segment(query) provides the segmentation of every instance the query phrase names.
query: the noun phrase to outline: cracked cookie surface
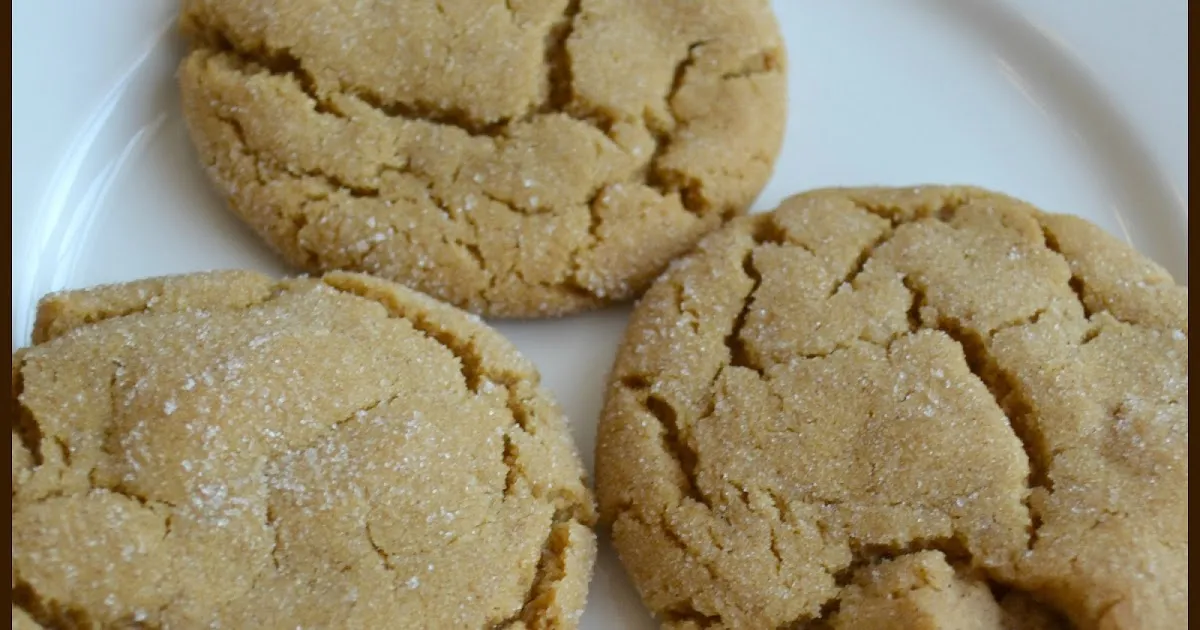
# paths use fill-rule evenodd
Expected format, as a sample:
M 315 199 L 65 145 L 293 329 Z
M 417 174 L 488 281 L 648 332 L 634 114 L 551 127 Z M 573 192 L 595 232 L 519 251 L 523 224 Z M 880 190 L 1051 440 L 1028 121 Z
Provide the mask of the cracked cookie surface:
M 792 197 L 772 213 L 735 219 L 669 268 L 636 308 L 614 367 L 597 443 L 597 486 L 602 520 L 611 522 L 615 546 L 647 605 L 670 628 L 1183 628 L 1187 620 L 1188 294 L 1164 270 L 1082 219 L 1046 213 L 1005 195 L 972 188 L 927 187 L 914 189 L 826 189 Z
M 594 506 L 564 420 L 528 362 L 500 335 L 466 313 L 384 280 L 336 271 L 320 279 L 275 280 L 242 271 L 154 279 L 50 296 L 40 304 L 33 345 L 13 355 L 12 432 L 12 555 L 14 619 L 29 627 L 226 627 L 230 628 L 391 627 L 402 618 L 406 627 L 575 628 L 583 608 L 595 553 Z
M 193 44 L 179 71 L 185 116 L 200 158 L 232 209 L 293 265 L 313 272 L 342 268 L 391 278 L 479 314 L 525 317 L 565 314 L 636 296 L 675 257 L 725 220 L 743 213 L 766 182 L 781 144 L 786 107 L 783 45 L 770 7 L 762 0 L 644 2 L 636 0 L 382 2 L 188 0 L 180 19 Z

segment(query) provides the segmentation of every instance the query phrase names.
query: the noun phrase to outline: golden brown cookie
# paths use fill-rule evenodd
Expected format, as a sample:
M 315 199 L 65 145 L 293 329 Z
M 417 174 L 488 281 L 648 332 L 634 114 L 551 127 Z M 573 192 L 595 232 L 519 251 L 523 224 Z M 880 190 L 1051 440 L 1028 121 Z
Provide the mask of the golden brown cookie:
M 522 628 L 575 627 L 583 608 L 595 552 L 591 498 L 563 419 L 532 367 L 508 342 L 470 315 L 387 281 L 346 273 L 278 282 L 253 273 L 222 272 L 155 279 L 51 296 L 41 302 L 33 346 L 14 354 L 12 547 L 13 601 L 30 618 L 51 627 L 385 628 L 405 619 L 405 627 Z
M 786 111 L 783 43 L 766 0 L 644 2 L 640 0 L 491 0 L 358 2 L 317 0 L 187 0 L 181 18 L 193 48 L 179 69 L 184 111 L 202 162 L 233 210 L 292 264 L 312 272 L 345 268 L 394 279 L 475 312 L 496 316 L 548 316 L 578 311 L 639 294 L 672 258 L 691 248 L 700 236 L 746 209 L 767 180 L 781 143 Z
M 1177 628 L 1187 620 L 1188 294 L 1164 270 L 1082 219 L 1045 213 L 1007 196 L 972 188 L 929 187 L 913 189 L 830 189 L 794 196 L 770 214 L 740 218 L 708 237 L 657 280 L 635 311 L 614 368 L 597 443 L 597 480 L 602 518 L 612 523 L 615 546 L 649 608 L 670 628 L 968 627 L 1051 628 L 1070 622 L 1079 628 Z

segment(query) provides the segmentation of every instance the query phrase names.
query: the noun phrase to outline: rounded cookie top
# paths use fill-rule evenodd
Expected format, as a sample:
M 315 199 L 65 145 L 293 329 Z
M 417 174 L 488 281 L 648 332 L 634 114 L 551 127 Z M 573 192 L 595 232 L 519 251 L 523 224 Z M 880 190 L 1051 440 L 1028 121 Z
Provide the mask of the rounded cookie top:
M 346 273 L 279 282 L 251 273 L 225 272 L 149 280 L 51 296 L 41 303 L 33 345 L 13 357 L 12 518 L 13 617 L 50 626 L 226 627 L 230 628 L 387 627 L 401 618 L 423 627 L 576 627 L 594 560 L 593 507 L 564 421 L 530 365 L 501 337 L 469 315 L 387 281 Z
M 783 44 L 774 18 L 765 0 L 643 2 L 639 0 L 380 2 L 188 0 L 181 16 L 193 48 L 179 69 L 184 111 L 201 159 L 233 209 L 292 264 L 311 271 L 346 268 L 394 279 L 472 311 L 497 316 L 547 316 L 580 310 L 638 295 L 671 260 L 724 220 L 743 212 L 766 182 L 781 143 L 786 107 Z
M 829 189 L 792 197 L 772 213 L 740 218 L 710 236 L 657 280 L 635 311 L 614 368 L 597 445 L 597 483 L 602 519 L 612 521 L 615 545 L 647 604 L 667 625 L 684 628 L 931 627 L 969 615 L 982 629 L 1029 618 L 1026 627 L 1054 627 L 1066 618 L 1080 627 L 1183 627 L 1187 615 L 1188 289 L 1176 285 L 1165 271 L 1081 218 L 1043 213 L 1013 198 L 977 189 L 930 187 L 915 189 Z

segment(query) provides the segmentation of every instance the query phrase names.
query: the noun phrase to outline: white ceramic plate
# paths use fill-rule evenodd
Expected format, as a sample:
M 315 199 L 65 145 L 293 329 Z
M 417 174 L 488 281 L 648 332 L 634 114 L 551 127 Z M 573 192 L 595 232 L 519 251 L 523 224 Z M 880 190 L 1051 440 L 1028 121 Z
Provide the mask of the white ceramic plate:
M 776 4 L 789 49 L 790 115 L 783 155 L 756 208 L 767 209 L 792 192 L 815 186 L 938 182 L 979 184 L 1012 193 L 1046 209 L 1083 215 L 1138 246 L 1187 283 L 1187 0 L 1067 1 L 858 0 L 845 2 L 782 0 Z M 146 276 L 241 266 L 279 274 L 286 270 L 224 209 L 195 162 L 181 120 L 173 73 L 182 50 L 173 28 L 173 0 L 35 1 L 13 3 L 13 209 L 12 346 L 27 344 L 35 300 L 45 292 Z M 628 312 L 619 308 L 556 321 L 497 324 L 538 366 L 569 415 L 582 453 L 590 466 L 603 383 Z M 583 628 L 649 628 L 654 627 L 609 549 L 603 549 Z

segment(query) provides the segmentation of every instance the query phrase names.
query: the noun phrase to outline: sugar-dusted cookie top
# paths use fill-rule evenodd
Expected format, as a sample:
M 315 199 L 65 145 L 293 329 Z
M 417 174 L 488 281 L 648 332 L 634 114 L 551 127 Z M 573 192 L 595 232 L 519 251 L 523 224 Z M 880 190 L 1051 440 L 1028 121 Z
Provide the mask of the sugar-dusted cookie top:
M 13 357 L 12 530 L 14 617 L 54 627 L 380 628 L 402 626 L 478 628 L 575 627 L 585 601 L 595 551 L 592 501 L 562 416 L 539 383 L 535 369 L 495 332 L 470 315 L 387 281 L 346 273 L 278 282 L 254 273 L 224 272 L 155 279 L 49 296 L 41 304 L 33 344 Z
M 292 264 L 312 272 L 343 268 L 391 278 L 475 312 L 496 316 L 549 317 L 639 295 L 666 264 L 723 221 L 744 212 L 767 180 L 782 139 L 786 110 L 783 43 L 769 5 L 761 0 L 644 2 L 637 0 L 383 2 L 188 0 L 180 18 L 193 47 L 179 69 L 184 112 L 201 160 L 232 209 Z
M 1173 628 L 1187 625 L 1188 292 L 1156 265 L 1081 218 L 1044 213 L 1018 200 L 978 189 L 927 187 L 916 189 L 829 189 L 793 196 L 772 213 L 741 218 L 710 236 L 658 280 L 636 309 L 615 365 L 597 445 L 597 480 L 602 518 L 613 522 L 614 543 L 648 606 L 669 626 L 684 628 L 995 627 L 1026 616 L 1045 627 L 1066 618 L 1080 628 Z

